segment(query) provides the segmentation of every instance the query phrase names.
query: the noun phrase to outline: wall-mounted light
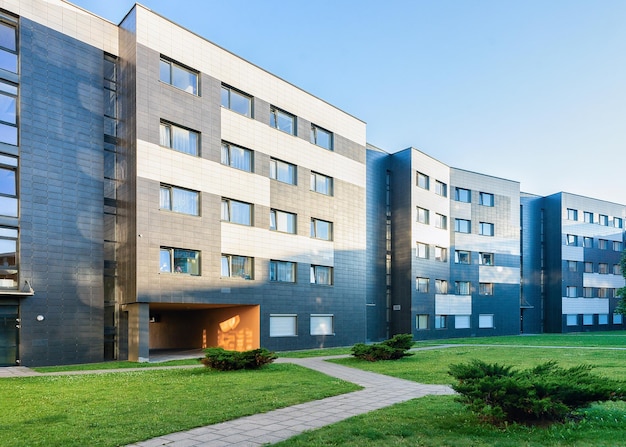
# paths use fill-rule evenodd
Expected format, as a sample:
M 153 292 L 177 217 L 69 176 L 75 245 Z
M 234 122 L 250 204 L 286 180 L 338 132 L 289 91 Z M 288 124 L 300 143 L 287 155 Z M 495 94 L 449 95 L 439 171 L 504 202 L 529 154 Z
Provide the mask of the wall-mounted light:
M 45 318 L 44 316 L 40 314 L 41 315 L 37 315 L 36 320 L 40 322 L 44 320 Z

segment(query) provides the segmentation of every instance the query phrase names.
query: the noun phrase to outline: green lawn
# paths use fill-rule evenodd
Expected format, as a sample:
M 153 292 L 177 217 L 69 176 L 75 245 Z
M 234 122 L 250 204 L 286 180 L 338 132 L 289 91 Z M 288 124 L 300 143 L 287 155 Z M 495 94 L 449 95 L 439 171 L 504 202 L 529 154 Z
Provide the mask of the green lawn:
M 432 340 L 416 343 L 416 347 L 423 345 L 452 344 L 487 344 L 508 345 L 531 346 L 560 346 L 583 347 L 615 347 L 626 348 L 626 331 L 613 331 L 611 332 L 595 332 L 568 334 L 549 334 L 533 335 L 465 338 L 440 340 L 436 341 Z
M 199 426 L 206 425 L 356 390 L 357 386 L 291 364 L 271 364 L 259 371 L 215 372 L 202 368 L 140 371 L 64 376 L 53 376 L 0 379 L 0 445 L 4 447 L 41 446 L 73 446 L 88 447 L 125 445 L 137 441 Z
M 183 359 L 181 360 L 175 360 L 164 362 L 153 363 L 145 362 L 115 361 L 104 362 L 84 364 L 65 365 L 41 367 L 33 367 L 32 369 L 38 372 L 45 373 L 54 372 L 77 371 L 87 371 L 100 370 L 117 369 L 140 368 L 149 368 L 169 366 L 197 365 L 201 365 L 198 359 Z

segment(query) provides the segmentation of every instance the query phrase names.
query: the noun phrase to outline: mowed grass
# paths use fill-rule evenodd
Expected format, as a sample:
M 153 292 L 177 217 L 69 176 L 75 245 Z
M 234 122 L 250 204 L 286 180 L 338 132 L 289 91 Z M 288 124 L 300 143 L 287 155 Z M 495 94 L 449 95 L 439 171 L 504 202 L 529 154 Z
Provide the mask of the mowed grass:
M 423 342 L 417 342 L 415 346 L 418 347 L 422 345 L 457 344 L 478 344 L 530 346 L 556 346 L 579 347 L 611 347 L 626 348 L 626 331 L 612 331 L 610 332 L 599 332 L 560 334 L 525 335 L 517 336 L 478 337 L 440 340 L 431 340 Z
M 203 368 L 136 371 L 99 374 L 52 376 L 0 379 L 0 445 L 4 447 L 41 446 L 118 446 L 199 426 L 206 425 L 356 390 L 357 386 L 295 365 L 285 364 L 271 364 L 259 371 L 215 372 Z
M 114 361 L 94 363 L 84 364 L 64 365 L 56 366 L 36 367 L 30 368 L 41 373 L 58 372 L 79 371 L 90 371 L 116 369 L 145 368 L 165 367 L 176 366 L 186 366 L 195 365 L 202 366 L 198 358 L 194 359 L 185 359 L 154 363 L 142 362 L 118 361 Z

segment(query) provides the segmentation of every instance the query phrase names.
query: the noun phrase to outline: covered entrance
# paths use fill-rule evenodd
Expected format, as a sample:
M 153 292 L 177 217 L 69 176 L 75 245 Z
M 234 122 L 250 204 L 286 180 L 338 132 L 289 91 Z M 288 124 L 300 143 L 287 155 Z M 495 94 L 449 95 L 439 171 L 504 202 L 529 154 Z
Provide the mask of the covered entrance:
M 18 362 L 19 328 L 19 309 L 18 305 L 0 305 L 0 366 L 15 366 Z

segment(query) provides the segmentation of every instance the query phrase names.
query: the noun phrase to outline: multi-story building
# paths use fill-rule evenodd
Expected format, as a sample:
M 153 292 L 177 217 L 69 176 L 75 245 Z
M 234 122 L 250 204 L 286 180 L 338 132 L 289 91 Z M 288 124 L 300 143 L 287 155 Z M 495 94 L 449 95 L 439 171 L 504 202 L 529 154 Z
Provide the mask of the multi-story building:
M 117 26 L 63 0 L 0 0 L 0 365 L 36 365 L 90 362 L 112 359 L 148 360 L 155 350 L 218 347 L 242 350 L 262 346 L 276 350 L 348 345 L 366 340 L 378 341 L 396 333 L 411 332 L 417 339 L 530 332 L 585 330 L 623 327 L 614 309 L 613 289 L 624 284 L 618 270 L 625 206 L 564 194 L 542 198 L 520 193 L 519 183 L 450 167 L 412 148 L 394 154 L 366 145 L 366 123 L 136 4 Z M 593 224 L 568 218 L 569 209 L 593 213 Z M 569 235 L 577 236 L 580 247 L 569 244 Z M 594 249 L 583 247 L 586 238 L 593 238 Z

